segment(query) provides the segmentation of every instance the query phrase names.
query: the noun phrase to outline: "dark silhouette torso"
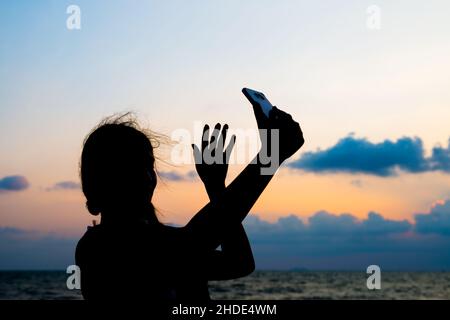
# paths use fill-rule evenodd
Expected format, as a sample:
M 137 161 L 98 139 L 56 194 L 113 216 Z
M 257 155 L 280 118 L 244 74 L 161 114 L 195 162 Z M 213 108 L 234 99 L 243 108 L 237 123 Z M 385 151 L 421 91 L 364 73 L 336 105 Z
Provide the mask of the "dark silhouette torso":
M 79 242 L 76 251 L 76 262 L 81 270 L 82 295 L 86 299 L 143 299 L 153 301 L 172 301 L 179 300 L 204 301 L 209 299 L 207 280 L 201 269 L 204 264 L 205 255 L 195 253 L 190 246 L 189 241 L 183 234 L 183 229 L 164 225 L 158 222 L 148 224 L 135 222 L 121 225 L 110 225 L 102 224 L 89 228 Z

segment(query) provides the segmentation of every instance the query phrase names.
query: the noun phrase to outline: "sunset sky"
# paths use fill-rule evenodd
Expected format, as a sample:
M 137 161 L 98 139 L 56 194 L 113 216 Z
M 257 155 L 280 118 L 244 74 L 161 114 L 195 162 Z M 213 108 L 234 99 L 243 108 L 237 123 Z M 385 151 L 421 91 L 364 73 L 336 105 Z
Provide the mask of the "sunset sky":
M 256 125 L 250 105 L 240 91 L 243 86 L 264 91 L 273 104 L 291 114 L 302 126 L 306 142 L 300 152 L 281 168 L 252 211 L 249 227 L 257 244 L 261 223 L 275 228 L 289 216 L 312 233 L 314 218 L 352 216 L 359 226 L 370 220 L 368 212 L 376 212 L 386 222 L 398 225 L 398 236 L 418 239 L 423 236 L 434 237 L 429 248 L 437 248 L 429 265 L 425 257 L 421 268 L 450 268 L 450 56 L 450 3 L 446 1 L 301 1 L 297 0 L 201 1 L 29 1 L 0 3 L 0 239 L 15 239 L 12 243 L 27 252 L 27 241 L 52 237 L 56 239 L 78 239 L 93 219 L 84 207 L 85 200 L 79 186 L 78 163 L 84 137 L 104 116 L 133 110 L 146 127 L 169 136 L 176 130 L 185 129 L 192 133 L 192 143 L 201 138 L 193 133 L 196 124 L 228 123 L 231 129 L 255 129 Z M 172 165 L 159 162 L 158 168 L 163 178 L 153 199 L 161 221 L 184 225 L 207 201 L 207 196 L 199 179 L 190 175 L 195 165 Z M 258 246 L 260 266 L 269 268 L 303 266 L 320 269 L 327 264 L 327 254 L 315 260 L 306 252 L 289 251 L 280 265 L 271 264 L 268 251 Z M 31 258 L 8 263 L 14 250 L 5 243 L 0 246 L 0 268 L 46 268 L 45 263 Z M 81 10 L 81 30 L 69 30 L 66 26 L 67 6 L 77 4 Z M 369 5 L 376 5 L 380 13 L 380 29 L 372 29 L 367 25 Z M 233 163 L 229 170 L 229 183 L 244 166 Z M 160 149 L 160 156 L 170 163 L 170 145 Z M 417 214 L 431 218 L 422 226 Z M 237 142 L 243 146 L 245 138 L 237 134 Z M 389 262 L 391 251 L 379 259 Z M 336 268 L 347 266 L 334 260 Z M 401 268 L 405 265 L 392 263 L 392 268 Z M 443 228 L 436 232 L 433 221 Z M 47 267 L 61 266 L 61 260 Z

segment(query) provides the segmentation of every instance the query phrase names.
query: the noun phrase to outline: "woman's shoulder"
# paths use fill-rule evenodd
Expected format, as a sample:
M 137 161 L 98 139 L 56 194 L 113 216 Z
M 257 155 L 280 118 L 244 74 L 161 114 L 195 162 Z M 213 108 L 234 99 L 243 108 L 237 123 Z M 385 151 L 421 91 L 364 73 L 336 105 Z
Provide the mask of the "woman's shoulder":
M 102 229 L 104 229 L 99 225 L 95 225 L 97 226 L 88 226 L 86 231 L 77 243 L 76 250 L 77 253 L 83 251 L 87 248 L 91 247 L 99 238 L 101 238 Z
M 81 238 L 80 239 L 78 243 L 80 245 L 94 241 L 98 238 L 104 233 L 104 229 L 103 225 L 99 224 L 100 225 L 88 226 L 85 232 Z
M 124 237 L 125 235 L 127 239 L 143 236 L 153 236 L 157 237 L 162 236 L 174 236 L 183 234 L 185 228 L 177 226 L 157 223 L 155 224 L 142 224 L 130 226 L 109 226 L 101 224 L 93 226 L 88 226 L 86 231 L 79 241 L 77 245 L 82 246 L 86 244 L 90 244 L 111 238 Z

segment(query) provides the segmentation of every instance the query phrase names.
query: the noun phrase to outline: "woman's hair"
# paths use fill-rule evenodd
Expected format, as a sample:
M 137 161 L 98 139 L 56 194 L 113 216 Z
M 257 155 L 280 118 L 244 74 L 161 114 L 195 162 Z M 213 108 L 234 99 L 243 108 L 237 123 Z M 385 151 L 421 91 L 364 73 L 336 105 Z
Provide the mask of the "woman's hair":
M 83 192 L 87 200 L 86 205 L 91 214 L 97 215 L 101 212 L 115 211 L 122 209 L 149 204 L 156 184 L 156 178 L 154 148 L 159 146 L 158 136 L 149 130 L 141 129 L 133 114 L 128 113 L 112 116 L 105 119 L 89 133 L 84 141 L 80 164 L 80 173 Z

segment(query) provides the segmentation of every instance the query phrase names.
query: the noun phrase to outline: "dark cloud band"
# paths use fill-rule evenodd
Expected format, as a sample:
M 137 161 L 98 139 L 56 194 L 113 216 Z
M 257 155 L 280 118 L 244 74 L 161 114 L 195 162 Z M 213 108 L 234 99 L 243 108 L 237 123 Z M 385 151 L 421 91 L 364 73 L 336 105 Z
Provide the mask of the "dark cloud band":
M 13 175 L 15 176 L 7 176 L 0 179 L 0 191 L 21 191 L 26 189 L 29 187 L 29 183 L 27 179 L 23 176 L 17 175 Z
M 196 172 L 192 171 L 188 171 L 190 172 L 184 174 L 176 172 L 177 171 L 161 171 L 163 172 L 158 172 L 158 175 L 163 179 L 171 181 L 192 181 L 197 176 Z
M 299 159 L 290 163 L 289 167 L 306 171 L 321 173 L 328 172 L 339 172 L 357 174 L 368 174 L 386 177 L 395 175 L 400 170 L 413 173 L 417 173 L 438 170 L 450 173 L 450 140 L 447 148 L 439 147 L 433 148 L 431 157 L 425 157 L 424 152 L 423 143 L 420 138 L 414 138 L 404 137 L 396 141 L 386 140 L 380 143 L 372 143 L 366 139 L 349 136 L 338 141 L 336 145 L 324 150 L 320 150 L 313 152 L 307 152 Z
M 450 270 L 450 257 L 448 253 L 450 246 L 450 199 L 447 202 L 433 206 L 429 213 L 415 214 L 413 222 L 391 220 L 371 211 L 366 219 L 361 220 L 350 214 L 335 215 L 324 211 L 317 212 L 305 222 L 294 215 L 281 218 L 272 223 L 265 221 L 254 215 L 247 217 L 244 223 L 251 242 L 258 268 L 267 269 L 286 269 L 301 268 L 323 270 L 343 269 L 362 270 L 370 264 L 379 264 L 383 270 Z
M 317 212 L 305 222 L 294 215 L 282 217 L 272 223 L 253 215 L 246 218 L 244 223 L 252 245 L 258 269 L 283 269 L 302 268 L 322 270 L 334 270 L 339 269 L 364 270 L 369 264 L 377 264 L 384 270 L 450 270 L 450 257 L 448 253 L 450 246 L 450 200 L 433 206 L 429 213 L 415 214 L 414 222 L 390 220 L 375 212 L 370 212 L 367 218 L 361 220 L 350 214 L 335 215 L 324 211 Z M 62 269 L 73 263 L 73 254 L 78 238 L 66 238 L 19 229 L 0 227 L 0 269 Z
M 52 186 L 46 189 L 48 191 L 71 190 L 77 190 L 81 189 L 81 184 L 77 182 L 71 181 L 62 181 L 56 183 Z

